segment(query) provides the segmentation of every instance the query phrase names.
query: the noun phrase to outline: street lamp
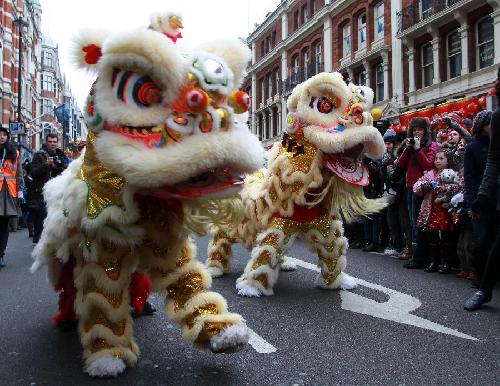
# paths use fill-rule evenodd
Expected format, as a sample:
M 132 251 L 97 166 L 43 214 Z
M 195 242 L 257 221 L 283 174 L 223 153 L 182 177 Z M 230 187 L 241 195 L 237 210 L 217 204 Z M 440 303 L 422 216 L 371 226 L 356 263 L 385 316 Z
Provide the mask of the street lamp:
M 20 17 L 17 17 L 12 23 L 17 24 L 19 33 L 19 39 L 18 62 L 18 89 L 17 112 L 17 117 L 18 115 L 17 121 L 22 123 L 22 65 L 23 37 L 23 27 L 29 26 L 27 25 L 29 24 Z

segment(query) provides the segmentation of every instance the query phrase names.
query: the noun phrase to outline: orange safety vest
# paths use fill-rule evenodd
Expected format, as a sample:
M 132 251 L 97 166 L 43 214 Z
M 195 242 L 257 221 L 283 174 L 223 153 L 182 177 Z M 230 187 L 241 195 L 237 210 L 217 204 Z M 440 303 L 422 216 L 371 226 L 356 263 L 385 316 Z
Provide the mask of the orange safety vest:
M 3 164 L 0 170 L 0 191 L 2 190 L 4 181 L 5 180 L 7 181 L 7 185 L 9 192 L 12 197 L 17 198 L 18 193 L 17 192 L 17 185 L 16 176 L 18 163 L 19 153 L 20 152 L 16 151 L 16 158 L 14 163 L 9 159 L 5 159 Z

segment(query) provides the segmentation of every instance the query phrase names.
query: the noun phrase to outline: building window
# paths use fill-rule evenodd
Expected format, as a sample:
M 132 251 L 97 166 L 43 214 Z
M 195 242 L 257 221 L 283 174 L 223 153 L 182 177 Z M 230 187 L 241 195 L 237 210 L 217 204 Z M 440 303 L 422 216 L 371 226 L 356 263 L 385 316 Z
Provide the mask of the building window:
M 373 40 L 377 40 L 383 38 L 384 34 L 384 3 L 382 2 L 375 5 L 374 10 L 374 17 L 375 21 L 374 26 L 374 33 L 375 39 Z
M 303 81 L 305 81 L 310 76 L 309 65 L 309 53 L 307 50 L 302 53 L 303 58 L 303 62 L 304 76 Z
M 260 45 L 261 57 L 265 56 L 265 46 L 264 41 L 261 41 Z
M 299 57 L 297 54 L 292 60 L 292 86 L 294 86 L 299 83 L 300 83 L 299 73 L 300 71 L 300 62 Z
M 271 40 L 271 44 L 273 48 L 276 44 L 276 31 L 273 31 L 271 37 L 272 35 Z
M 367 39 L 366 30 L 366 14 L 363 14 L 358 17 L 358 50 L 361 49 L 366 48 L 366 37 Z
M 461 75 L 462 62 L 461 45 L 461 37 L 457 29 L 448 35 L 447 40 L 447 48 L 449 79 L 453 78 Z
M 299 21 L 299 11 L 295 11 L 294 14 L 293 24 L 294 26 L 294 30 L 297 30 L 298 29 Z
M 322 61 L 322 46 L 321 42 L 317 42 L 314 49 L 315 51 L 315 62 L 314 71 L 316 75 L 322 71 L 321 65 Z
M 307 4 L 306 4 L 302 6 L 301 11 L 301 24 L 305 24 L 308 20 L 308 9 Z
M 42 115 L 49 114 L 47 115 L 52 115 L 53 113 L 53 104 L 52 100 L 48 99 L 43 99 L 42 102 Z
M 344 25 L 343 28 L 342 32 L 343 40 L 343 57 L 347 57 L 351 52 L 351 30 L 349 22 L 348 24 Z
M 317 9 L 316 8 L 316 1 L 314 0 L 310 0 L 310 2 L 311 16 L 313 16 L 315 14 Z
M 275 80 L 276 94 L 279 94 L 280 92 L 280 79 L 279 70 L 275 70 Z
M 361 86 L 366 86 L 367 84 L 367 72 L 368 71 L 364 70 L 363 71 L 359 73 L 359 77 L 358 84 Z
M 430 42 L 422 45 L 422 60 L 423 82 L 423 86 L 426 87 L 432 85 L 433 81 L 434 74 L 433 51 L 432 45 Z
M 262 78 L 259 82 L 260 94 L 261 96 L 260 101 L 263 103 L 265 100 L 265 92 L 264 81 Z
M 433 0 L 421 0 L 420 5 L 421 3 L 421 16 L 422 20 L 424 20 L 431 16 L 432 16 L 433 10 Z
M 46 76 L 42 76 L 42 84 L 43 90 L 52 92 L 53 90 L 53 79 L 51 75 L 44 75 Z
M 383 64 L 378 64 L 375 71 L 376 89 L 376 101 L 379 102 L 384 100 L 384 73 Z
M 266 39 L 266 53 L 269 53 L 272 49 L 271 38 L 269 35 Z
M 267 78 L 268 98 L 271 98 L 273 94 L 273 81 L 272 74 L 268 74 L 267 77 Z
M 494 58 L 494 34 L 493 19 L 489 16 L 479 21 L 477 25 L 477 44 L 478 50 L 477 54 L 478 60 L 478 68 L 480 69 L 484 68 L 493 64 Z
M 45 66 L 52 68 L 53 68 L 53 54 L 50 52 L 44 52 L 42 59 L 42 65 Z

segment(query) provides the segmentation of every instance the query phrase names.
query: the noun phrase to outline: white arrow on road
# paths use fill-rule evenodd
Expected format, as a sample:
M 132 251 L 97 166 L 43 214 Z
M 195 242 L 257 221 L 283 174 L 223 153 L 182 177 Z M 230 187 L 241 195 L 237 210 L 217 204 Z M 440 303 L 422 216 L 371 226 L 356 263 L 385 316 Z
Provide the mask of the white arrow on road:
M 477 341 L 478 339 L 469 335 L 460 332 L 454 329 L 449 328 L 421 317 L 410 314 L 410 313 L 421 306 L 421 302 L 416 298 L 389 288 L 360 279 L 355 278 L 358 284 L 387 294 L 390 299 L 386 302 L 382 303 L 372 300 L 351 292 L 341 291 L 341 307 L 346 310 L 392 321 L 442 333 L 447 334 L 466 339 Z M 318 272 L 321 270 L 315 265 L 295 258 L 290 257 L 289 260 L 304 268 Z

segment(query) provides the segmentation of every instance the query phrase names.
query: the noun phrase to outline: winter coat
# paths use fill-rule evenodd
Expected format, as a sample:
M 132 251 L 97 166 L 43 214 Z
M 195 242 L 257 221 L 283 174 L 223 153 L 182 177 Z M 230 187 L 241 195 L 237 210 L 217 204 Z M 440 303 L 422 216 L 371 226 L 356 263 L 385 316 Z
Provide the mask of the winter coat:
M 406 185 L 408 188 L 412 188 L 419 178 L 423 176 L 424 172 L 433 168 L 434 164 L 435 156 L 439 149 L 440 149 L 439 144 L 433 141 L 425 141 L 418 151 L 408 148 L 404 148 L 402 155 L 398 158 L 397 166 L 406 169 Z
M 478 195 L 483 195 L 493 202 L 496 200 L 497 204 L 497 210 L 500 210 L 500 192 L 499 188 L 500 164 L 500 107 L 497 107 L 492 116 L 491 125 L 491 136 L 485 171 L 478 191 Z
M 488 151 L 490 140 L 489 136 L 479 135 L 470 143 L 466 147 L 464 161 L 464 182 L 465 186 L 464 193 L 464 199 L 466 207 L 470 208 L 470 204 L 476 199 L 479 188 L 486 166 Z
M 48 180 L 60 174 L 68 165 L 67 159 L 62 150 L 58 148 L 53 152 L 49 152 L 44 143 L 41 150 L 35 153 L 31 165 L 31 174 L 33 178 L 33 188 L 34 194 L 37 198 L 41 198 L 42 196 L 43 187 Z M 58 157 L 61 163 L 60 166 L 49 167 L 47 164 L 47 157 Z
M 369 185 L 363 188 L 364 192 L 366 198 L 373 199 L 382 197 L 384 190 L 384 183 L 380 161 L 374 161 L 365 157 L 363 163 L 368 166 L 369 174 Z
M 417 227 L 426 230 L 430 227 L 430 221 L 434 210 L 449 213 L 441 206 L 443 205 L 434 202 L 437 196 L 437 186 L 439 186 L 440 180 L 440 173 L 434 168 L 423 173 L 423 176 L 417 180 L 413 187 L 413 191 L 418 195 L 424 197 L 422 202 L 417 220 Z M 461 186 L 457 183 L 445 184 L 446 189 L 450 196 L 451 196 L 457 193 L 461 190 Z M 443 220 L 446 224 L 440 224 L 442 228 L 446 228 L 451 225 L 452 221 L 451 214 L 447 215 Z
M 0 216 L 17 216 L 18 212 L 17 208 L 18 206 L 17 201 L 17 197 L 13 197 L 10 193 L 7 184 L 6 180 L 4 180 L 2 187 L 0 191 Z M 22 184 L 22 176 L 23 174 L 22 169 L 22 165 L 18 152 L 17 156 L 16 183 L 16 191 L 20 191 Z

